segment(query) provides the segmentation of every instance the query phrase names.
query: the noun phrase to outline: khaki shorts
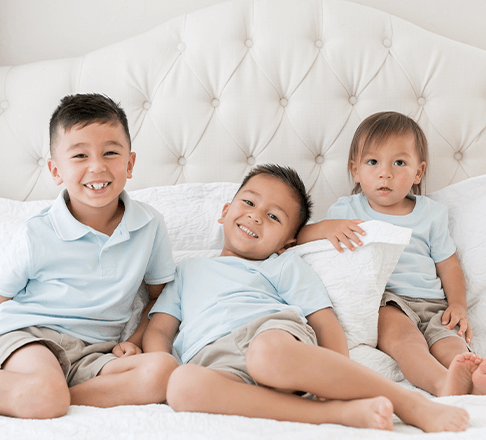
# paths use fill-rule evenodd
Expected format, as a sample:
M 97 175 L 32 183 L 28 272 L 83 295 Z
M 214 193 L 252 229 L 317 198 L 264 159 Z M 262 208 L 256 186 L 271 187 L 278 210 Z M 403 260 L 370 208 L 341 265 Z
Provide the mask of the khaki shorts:
M 56 331 L 45 327 L 27 327 L 19 330 L 10 332 L 0 336 L 0 367 L 15 351 L 28 344 L 35 343 L 39 343 L 47 347 L 57 358 L 65 376 L 67 382 L 70 387 L 84 382 L 98 375 L 99 372 L 106 363 L 118 358 L 110 352 L 117 343 L 113 341 L 93 344 L 88 344 L 79 339 Z
M 188 363 L 195 364 L 208 368 L 229 372 L 235 375 L 248 384 L 258 385 L 248 373 L 246 366 L 246 354 L 252 340 L 261 333 L 267 330 L 278 329 L 286 331 L 302 342 L 311 345 L 318 345 L 316 336 L 312 328 L 307 324 L 303 323 L 299 315 L 294 311 L 290 309 L 284 311 L 258 318 L 245 325 L 234 330 L 229 334 L 209 344 L 199 351 Z
M 449 337 L 459 337 L 465 341 L 465 335 L 461 336 L 458 335 L 459 327 L 458 325 L 449 331 L 441 322 L 444 311 L 448 308 L 448 304 L 446 299 L 432 299 L 428 298 L 424 299 L 397 295 L 386 290 L 382 298 L 380 306 L 382 307 L 389 304 L 398 308 L 410 318 L 422 333 L 424 336 L 429 348 L 439 340 Z M 468 349 L 472 351 L 471 345 L 466 343 Z

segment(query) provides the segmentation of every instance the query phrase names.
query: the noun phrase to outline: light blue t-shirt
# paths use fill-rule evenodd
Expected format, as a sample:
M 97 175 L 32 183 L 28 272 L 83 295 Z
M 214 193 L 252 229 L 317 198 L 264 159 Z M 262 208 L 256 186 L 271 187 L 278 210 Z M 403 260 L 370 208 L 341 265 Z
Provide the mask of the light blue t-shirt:
M 233 330 L 248 323 L 257 318 L 291 308 L 301 316 L 303 322 L 306 322 L 305 316 L 332 305 L 325 288 L 318 276 L 295 252 L 287 251 L 281 255 L 273 254 L 268 259 L 260 261 L 251 261 L 235 257 L 197 258 L 184 260 L 177 265 L 175 281 L 167 285 L 150 312 L 149 316 L 156 312 L 169 314 L 181 321 L 179 332 L 174 342 L 174 347 L 183 363 L 189 361 L 197 352 L 210 343 L 228 334 Z
M 415 207 L 410 214 L 401 216 L 378 213 L 371 208 L 365 195 L 361 193 L 353 196 L 340 198 L 335 204 L 330 207 L 324 219 L 361 219 L 367 221 L 373 219 L 412 229 L 412 234 L 410 242 L 404 250 L 387 284 L 386 289 L 398 295 L 420 298 L 428 298 L 441 299 L 445 298 L 440 279 L 437 275 L 435 265 L 453 255 L 456 249 L 448 229 L 448 212 L 445 206 L 427 197 L 421 196 L 409 196 L 415 199 Z
M 131 315 L 134 298 L 143 279 L 149 284 L 162 284 L 173 280 L 175 270 L 169 237 L 162 215 L 147 205 L 131 200 L 124 190 L 120 196 L 125 206 L 124 216 L 116 229 L 110 237 L 79 222 L 71 215 L 66 205 L 67 194 L 65 189 L 50 207 L 45 209 L 22 224 L 0 264 L 0 295 L 13 298 L 0 304 L 0 334 L 30 326 L 47 327 L 90 343 L 118 340 L 121 332 Z

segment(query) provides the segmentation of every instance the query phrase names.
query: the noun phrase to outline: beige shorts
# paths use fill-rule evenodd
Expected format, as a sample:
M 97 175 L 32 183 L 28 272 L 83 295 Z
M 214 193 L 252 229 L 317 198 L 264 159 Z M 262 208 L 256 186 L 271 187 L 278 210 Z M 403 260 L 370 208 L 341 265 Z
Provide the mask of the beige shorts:
M 459 325 L 450 330 L 445 327 L 441 322 L 444 311 L 448 308 L 448 304 L 446 299 L 432 299 L 428 298 L 424 299 L 397 295 L 386 290 L 382 298 L 380 306 L 391 305 L 397 307 L 411 319 L 424 336 L 429 348 L 439 340 L 449 337 L 459 337 L 465 341 L 465 335 L 461 336 L 458 335 Z M 466 343 L 469 350 L 472 351 L 471 345 Z
M 47 347 L 57 358 L 65 376 L 67 382 L 70 387 L 84 382 L 98 375 L 99 372 L 106 363 L 118 358 L 110 352 L 117 343 L 113 341 L 93 344 L 88 344 L 79 339 L 56 331 L 45 327 L 27 327 L 19 330 L 10 332 L 0 336 L 0 367 L 15 351 L 28 344 L 35 343 L 39 343 Z
M 312 328 L 307 324 L 303 323 L 299 315 L 294 311 L 290 309 L 284 311 L 258 318 L 245 325 L 234 330 L 229 334 L 209 344 L 199 351 L 188 363 L 195 364 L 208 368 L 229 372 L 235 375 L 248 384 L 258 385 L 248 373 L 246 366 L 246 354 L 252 340 L 261 333 L 267 330 L 278 329 L 286 331 L 302 342 L 311 345 L 318 345 L 316 336 Z

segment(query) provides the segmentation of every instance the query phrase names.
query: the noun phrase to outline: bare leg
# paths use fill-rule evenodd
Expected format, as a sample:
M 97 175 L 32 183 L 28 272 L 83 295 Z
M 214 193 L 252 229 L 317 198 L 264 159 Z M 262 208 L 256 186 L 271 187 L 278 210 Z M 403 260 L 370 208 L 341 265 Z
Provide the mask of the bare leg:
M 248 385 L 232 374 L 216 370 L 207 369 L 197 365 L 187 364 L 180 367 L 174 372 L 169 381 L 168 392 L 168 401 L 172 408 L 177 411 L 205 412 L 216 414 L 241 415 L 248 417 L 254 417 L 319 424 L 324 423 L 335 423 L 347 426 L 391 430 L 393 426 L 393 407 L 388 399 L 381 397 L 348 401 L 328 401 L 308 400 L 292 394 L 279 392 L 269 388 Z
M 105 365 L 97 376 L 83 383 L 70 388 L 72 404 L 102 407 L 111 407 L 120 405 L 161 403 L 166 400 L 167 383 L 170 375 L 178 365 L 175 359 L 169 354 L 160 352 L 135 355 L 116 359 L 109 362 Z
M 467 353 L 469 352 L 467 346 L 465 342 L 462 338 L 452 336 L 445 338 L 439 340 L 434 344 L 430 347 L 430 353 L 443 365 L 447 368 L 449 368 L 454 358 L 459 354 Z
M 2 366 L 0 373 L 0 414 L 14 417 L 42 419 L 59 417 L 67 413 L 70 403 L 69 390 L 62 370 L 56 358 L 49 349 L 40 344 L 34 343 L 22 347 L 12 354 Z
M 427 432 L 464 430 L 468 422 L 468 415 L 465 410 L 445 405 L 441 405 L 428 399 L 419 392 L 413 392 L 337 353 L 324 348 L 307 345 L 300 342 L 287 332 L 279 330 L 270 330 L 262 333 L 253 340 L 247 354 L 247 367 L 250 374 L 258 383 L 275 388 L 307 391 L 326 399 L 349 400 L 383 396 L 391 401 L 396 415 L 405 423 L 416 426 Z
M 177 369 L 169 379 L 168 394 L 169 404 L 177 411 L 199 411 L 313 423 L 337 423 L 349 426 L 391 429 L 391 410 L 406 423 L 416 426 L 427 432 L 450 431 L 460 431 L 466 429 L 469 417 L 465 410 L 433 402 L 418 392 L 411 391 L 358 364 L 341 354 L 319 347 L 303 344 L 283 330 L 268 330 L 257 336 L 251 344 L 247 356 L 248 371 L 257 382 L 270 388 L 259 387 L 236 382 L 221 374 L 195 365 L 185 365 Z M 307 391 L 327 400 L 307 400 L 292 394 L 280 392 L 274 389 Z
M 432 346 L 432 354 L 429 349 L 424 337 L 412 321 L 401 311 L 393 306 L 380 307 L 378 329 L 378 348 L 396 360 L 403 374 L 412 384 L 434 395 L 438 396 L 451 394 L 450 381 L 446 384 L 448 372 L 447 367 L 456 355 L 464 353 L 467 349 L 460 338 L 445 338 Z M 467 390 L 463 386 L 460 390 L 454 390 L 453 394 L 467 394 Z M 462 369 L 467 364 L 460 364 L 456 370 Z

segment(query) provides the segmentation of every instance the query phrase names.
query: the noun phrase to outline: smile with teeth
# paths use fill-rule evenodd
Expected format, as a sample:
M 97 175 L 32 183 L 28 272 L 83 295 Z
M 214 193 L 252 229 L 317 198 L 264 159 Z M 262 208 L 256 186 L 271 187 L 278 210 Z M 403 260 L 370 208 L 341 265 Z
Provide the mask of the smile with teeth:
M 247 234 L 255 238 L 257 238 L 259 237 L 248 228 L 242 225 L 238 225 L 239 228 Z
M 85 184 L 85 186 L 91 189 L 98 190 L 102 189 L 109 185 L 109 182 L 105 182 L 103 183 L 91 183 Z

